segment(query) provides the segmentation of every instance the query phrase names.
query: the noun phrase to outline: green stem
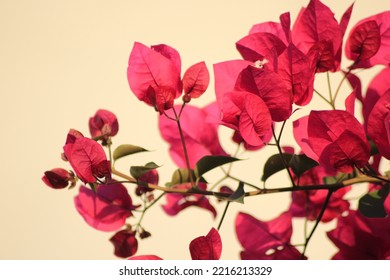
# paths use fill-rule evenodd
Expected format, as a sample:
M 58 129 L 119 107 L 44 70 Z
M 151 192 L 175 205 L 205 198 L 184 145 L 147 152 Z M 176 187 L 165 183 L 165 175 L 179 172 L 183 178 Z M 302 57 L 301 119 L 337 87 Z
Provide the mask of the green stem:
M 332 103 L 327 99 L 318 91 L 314 89 L 314 92 L 320 97 L 328 104 L 333 107 Z
M 283 158 L 283 153 L 280 146 L 280 137 L 278 138 L 277 139 L 273 126 L 272 129 L 273 136 L 276 142 L 277 148 L 283 164 L 290 178 L 291 182 L 294 188 L 295 187 L 296 187 L 293 177 L 290 171 L 287 163 L 284 157 Z M 281 136 L 281 135 L 282 134 L 278 135 Z
M 221 227 L 225 217 L 230 204 L 230 201 L 227 201 L 226 205 L 224 209 L 224 211 L 222 215 L 221 219 L 218 225 L 217 230 L 219 231 Z
M 176 116 L 176 121 L 178 128 L 181 141 L 185 158 L 186 164 L 186 168 L 187 166 L 191 186 L 194 186 L 194 179 L 192 175 L 192 170 L 190 165 L 188 153 L 185 141 L 184 136 L 181 125 L 180 120 L 180 116 L 177 115 L 176 110 L 174 110 L 175 118 Z M 183 105 L 182 108 L 184 107 Z M 181 111 L 180 112 L 181 114 Z
M 339 83 L 337 88 L 332 102 L 333 106 L 335 105 L 335 102 L 339 92 L 343 83 L 350 73 L 351 73 L 352 69 L 350 68 L 345 74 Z
M 330 200 L 332 193 L 333 195 L 333 190 L 329 189 L 325 200 L 321 210 L 316 220 L 316 222 L 308 237 L 306 239 L 304 247 L 302 254 L 302 259 L 304 258 L 306 251 L 308 245 L 314 233 L 322 218 L 324 214 Z
M 330 78 L 329 72 L 330 71 L 326 72 L 327 78 L 328 89 L 329 95 L 329 99 L 330 105 L 331 105 L 333 109 L 335 109 L 334 100 L 332 95 L 332 91 L 331 87 Z

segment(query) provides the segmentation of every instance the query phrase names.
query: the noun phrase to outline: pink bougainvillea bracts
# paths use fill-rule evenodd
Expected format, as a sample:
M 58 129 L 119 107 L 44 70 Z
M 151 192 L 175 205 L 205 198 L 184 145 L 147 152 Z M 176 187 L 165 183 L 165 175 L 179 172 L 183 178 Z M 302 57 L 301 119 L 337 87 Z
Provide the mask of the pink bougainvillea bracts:
M 67 138 L 65 146 L 63 147 L 65 156 L 70 163 L 77 176 L 85 183 L 92 183 L 96 182 L 98 178 L 104 178 L 108 179 L 111 178 L 111 172 L 110 163 L 107 159 L 106 155 L 101 145 L 100 145 L 95 141 L 86 137 L 83 137 L 81 133 L 71 130 Z
M 102 139 L 103 143 L 107 141 L 108 137 L 114 136 L 118 133 L 119 127 L 118 121 L 115 115 L 111 112 L 107 110 L 101 109 L 96 112 L 94 116 L 89 119 L 89 128 L 92 138 L 98 139 Z
M 181 80 L 181 59 L 179 53 L 173 48 L 164 44 L 153 46 L 149 48 L 141 43 L 135 42 L 129 58 L 127 74 L 129 85 L 131 89 L 138 99 L 152 106 L 161 114 L 165 111 L 171 109 L 174 105 L 174 100 L 180 96 L 183 89 L 185 94 L 183 98 L 188 103 L 192 98 L 199 98 L 206 90 L 209 83 L 209 73 L 205 63 L 201 62 L 195 64 L 189 67 Z
M 376 145 L 381 155 L 390 160 L 390 87 L 379 99 L 375 104 L 368 118 L 367 127 L 367 131 L 369 136 Z
M 332 259 L 364 260 L 385 259 L 390 260 L 390 241 L 388 237 L 390 234 L 390 217 L 384 218 L 367 218 L 358 212 L 351 210 L 347 216 L 339 218 L 337 226 L 334 230 L 328 232 L 328 236 L 333 243 L 338 247 L 339 252 L 334 255 Z
M 76 181 L 73 172 L 70 172 L 62 168 L 55 168 L 48 171 L 44 172 L 44 176 L 42 177 L 42 181 L 48 186 L 54 189 L 62 189 L 68 187 L 74 187 L 76 183 Z
M 180 95 L 182 88 L 180 77 L 181 65 L 180 55 L 176 50 L 169 46 L 165 45 L 157 45 L 150 48 L 140 43 L 136 42 L 134 45 L 129 58 L 129 63 L 127 73 L 128 81 L 131 89 L 138 99 L 154 107 L 161 113 L 165 110 L 172 108 L 174 99 Z
M 128 193 L 127 189 L 121 183 L 114 183 L 116 184 L 98 185 L 95 191 L 83 186 L 80 187 L 79 193 L 74 200 L 76 208 L 79 213 L 90 226 L 101 231 L 112 231 L 117 230 L 125 224 L 127 217 L 132 216 L 132 212 L 137 206 L 132 205 L 132 200 Z
M 100 108 L 89 120 L 90 139 L 75 129 L 69 130 L 61 159 L 69 162 L 72 170 L 57 168 L 46 171 L 42 179 L 45 184 L 54 189 L 73 188 L 79 178 L 83 184 L 74 200 L 77 211 L 90 226 L 98 230 L 115 232 L 111 238 L 116 256 L 133 260 L 160 260 L 159 252 L 135 256 L 141 241 L 152 236 L 159 238 L 160 233 L 148 224 L 149 208 L 160 207 L 168 216 L 176 216 L 182 211 L 205 210 L 217 219 L 218 229 L 213 228 L 204 236 L 189 239 L 189 250 L 192 260 L 217 260 L 221 259 L 222 241 L 219 229 L 242 203 L 273 193 L 291 192 L 291 198 L 280 213 L 271 207 L 265 209 L 258 203 L 257 214 L 272 214 L 273 220 L 260 220 L 249 214 L 238 212 L 234 224 L 237 238 L 242 247 L 239 257 L 246 260 L 302 260 L 311 257 L 310 247 L 315 233 L 321 230 L 321 223 L 334 222 L 328 236 L 338 249 L 333 259 L 390 259 L 389 224 L 390 207 L 388 162 L 390 155 L 390 11 L 384 11 L 357 22 L 345 37 L 355 3 L 347 3 L 345 12 L 337 19 L 332 9 L 319 0 L 307 0 L 308 5 L 298 11 L 296 19 L 291 18 L 295 11 L 281 13 L 278 22 L 269 21 L 256 24 L 234 44 L 240 57 L 212 64 L 215 73 L 212 81 L 205 61 L 193 63 L 183 73 L 180 53 L 170 45 L 160 44 L 150 47 L 138 42 L 134 43 L 128 60 L 127 79 L 131 90 L 137 99 L 154 108 L 158 116 L 158 128 L 169 149 L 169 153 L 176 166 L 172 173 L 161 174 L 170 167 L 166 159 L 150 160 L 144 165 L 139 165 L 139 157 L 150 157 L 153 153 L 135 143 L 138 136 L 147 133 L 147 126 L 142 130 L 133 130 L 124 138 L 134 142 L 117 145 L 113 138 L 118 132 L 118 122 L 114 113 Z M 210 85 L 214 83 L 216 100 L 199 107 Z M 366 68 L 375 67 L 376 74 L 370 83 L 364 80 Z M 226 129 L 219 130 L 219 125 L 231 129 L 232 146 L 223 139 Z M 196 228 L 208 219 L 194 219 L 193 223 Z M 356 187 L 363 194 L 354 202 L 357 195 L 350 191 Z M 145 141 L 152 141 L 152 146 L 158 145 L 157 140 L 146 136 Z M 254 180 L 239 171 L 245 170 L 255 176 Z M 128 193 L 135 193 L 135 204 Z M 294 152 L 297 144 L 303 153 Z M 302 229 L 295 221 L 304 222 Z M 256 161 L 245 161 L 249 156 Z M 341 61 L 344 56 L 350 61 Z
M 370 148 L 363 128 L 356 118 L 346 111 L 336 110 L 324 111 L 311 111 L 307 120 L 301 119 L 295 122 L 294 126 L 296 139 L 302 150 L 307 155 L 317 161 L 330 171 L 339 171 L 347 173 L 351 172 L 354 166 L 362 167 L 367 163 L 370 156 L 369 152 Z
M 319 56 L 317 66 L 317 72 L 334 71 L 339 70 L 341 59 L 341 52 L 343 36 L 348 25 L 352 10 L 353 5 L 348 8 L 341 18 L 340 23 L 335 19 L 334 14 L 329 7 L 328 7 L 319 0 L 311 0 L 307 7 L 302 8 L 294 24 L 292 32 L 292 40 L 303 53 L 307 53 L 311 51 L 317 51 Z
M 218 232 L 215 228 L 212 228 L 206 236 L 201 236 L 191 241 L 189 248 L 192 260 L 219 260 L 221 255 L 222 249 L 222 243 L 221 238 Z
M 345 53 L 348 58 L 354 61 L 353 66 L 355 68 L 368 68 L 378 64 L 389 66 L 390 64 L 390 58 L 389 54 L 390 48 L 390 11 L 386 11 L 366 18 L 358 22 L 352 29 L 347 40 Z
M 218 140 L 218 136 L 217 132 L 218 124 L 207 121 L 208 116 L 218 116 L 218 109 L 216 103 L 213 103 L 203 108 L 199 108 L 191 105 L 186 105 L 185 110 L 182 112 L 180 120 L 187 148 L 189 161 L 191 167 L 194 167 L 197 161 L 204 156 L 209 155 L 228 155 L 221 146 Z M 180 167 L 186 167 L 186 162 L 180 136 L 178 132 L 177 124 L 164 116 L 159 116 L 159 127 L 162 138 L 170 144 L 170 148 L 169 150 L 172 160 Z M 167 115 L 173 115 L 173 111 L 168 111 Z M 174 110 L 180 110 L 180 106 L 176 106 Z
M 261 98 L 249 92 L 232 91 L 224 95 L 221 109 L 222 117 L 222 124 L 235 130 L 242 138 L 245 143 L 251 146 L 261 147 L 265 143 L 269 141 L 271 132 L 272 122 L 270 113 L 266 104 Z
M 208 70 L 206 65 L 204 62 L 200 62 L 193 65 L 187 69 L 183 76 L 182 83 L 183 81 L 183 89 L 186 95 L 187 95 L 191 98 L 197 98 L 201 96 L 207 89 L 209 84 L 210 78 Z
M 273 220 L 266 222 L 261 221 L 248 214 L 242 213 L 238 214 L 235 221 L 235 226 L 237 237 L 244 250 L 240 254 L 242 259 L 246 260 L 265 259 L 271 260 L 272 259 L 278 260 L 287 259 L 302 259 L 301 253 L 294 247 L 290 243 L 292 232 L 291 214 L 288 211 Z

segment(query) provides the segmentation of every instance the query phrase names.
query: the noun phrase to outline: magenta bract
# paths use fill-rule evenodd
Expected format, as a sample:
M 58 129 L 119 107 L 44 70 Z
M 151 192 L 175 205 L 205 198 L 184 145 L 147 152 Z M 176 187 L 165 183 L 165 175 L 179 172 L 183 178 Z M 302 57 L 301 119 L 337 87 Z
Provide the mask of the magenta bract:
M 367 132 L 372 141 L 375 143 L 381 155 L 386 158 L 390 160 L 390 87 L 379 99 L 375 104 L 369 115 L 367 125 Z
M 367 218 L 356 211 L 350 210 L 349 215 L 344 217 L 340 217 L 338 221 L 337 226 L 334 230 L 328 232 L 328 236 L 333 243 L 338 247 L 339 251 L 332 259 L 361 260 L 366 260 L 385 259 L 390 260 L 390 241 L 388 237 L 390 234 L 390 217 L 382 218 Z
M 362 167 L 367 163 L 370 156 L 370 147 L 363 128 L 356 118 L 346 111 L 336 110 L 324 111 L 312 111 L 307 119 L 304 117 L 294 122 L 294 135 L 303 152 L 308 156 L 319 162 L 329 171 L 335 170 L 347 173 L 351 172 L 354 166 Z
M 390 62 L 389 49 L 390 51 L 390 11 L 385 11 L 387 12 L 380 13 L 364 19 L 360 21 L 353 27 L 347 40 L 345 53 L 348 58 L 354 61 L 353 68 L 368 68 L 378 64 L 388 66 Z
M 248 214 L 242 213 L 238 214 L 235 221 L 235 226 L 237 237 L 244 249 L 241 253 L 241 259 L 260 259 L 269 260 L 274 259 L 278 260 L 287 259 L 302 259 L 301 253 L 294 247 L 290 244 L 290 240 L 292 233 L 291 213 L 285 212 L 275 219 L 267 222 L 260 221 Z
M 108 139 L 108 137 L 115 136 L 118 132 L 119 126 L 118 121 L 115 115 L 111 112 L 107 110 L 101 109 L 96 112 L 94 116 L 89 119 L 89 128 L 91 135 L 92 138 L 98 138 L 103 137 L 103 140 Z
M 127 71 L 128 82 L 131 89 L 138 99 L 156 108 L 160 113 L 165 110 L 170 109 L 173 105 L 173 99 L 180 96 L 182 88 L 180 77 L 181 66 L 180 57 L 177 51 L 166 45 L 160 45 L 150 48 L 140 43 L 136 42 L 134 45 L 129 58 L 129 63 Z
M 118 184 L 100 185 L 96 185 L 96 192 L 83 186 L 80 187 L 79 193 L 74 200 L 76 208 L 79 213 L 90 226 L 101 231 L 112 231 L 117 230 L 125 224 L 127 217 L 132 216 L 132 211 L 137 207 L 132 204 L 131 196 L 130 198 L 126 188 L 121 184 L 117 183 Z
M 91 139 L 78 135 L 76 139 L 73 133 L 69 133 L 67 139 L 65 146 L 63 147 L 65 155 L 72 167 L 77 176 L 85 183 L 93 183 L 97 181 L 97 178 L 104 178 L 109 179 L 111 176 L 111 172 L 110 163 L 107 159 L 106 155 L 101 145 L 95 141 Z
M 110 238 L 110 240 L 114 246 L 114 254 L 118 257 L 123 258 L 127 258 L 134 255 L 137 251 L 138 247 L 138 242 L 135 236 L 136 232 L 129 230 L 122 230 L 117 232 L 116 231 L 115 235 Z
M 180 121 L 186 143 L 190 166 L 193 168 L 198 160 L 204 156 L 209 155 L 227 155 L 221 146 L 218 140 L 218 135 L 217 131 L 218 125 L 217 123 L 212 123 L 207 120 L 208 116 L 213 116 L 217 118 L 219 111 L 215 102 L 203 108 L 200 108 L 187 104 L 181 115 Z M 160 116 L 159 121 L 159 127 L 162 138 L 170 144 L 170 155 L 174 162 L 180 167 L 186 167 L 186 163 L 177 123 L 169 119 L 164 116 Z M 173 112 L 169 111 L 166 113 L 173 116 Z M 180 111 L 180 106 L 176 106 L 175 109 Z
M 189 248 L 191 255 L 192 260 L 219 260 L 221 255 L 222 249 L 222 243 L 221 238 L 218 232 L 215 228 L 212 228 L 206 236 L 201 236 L 191 241 Z

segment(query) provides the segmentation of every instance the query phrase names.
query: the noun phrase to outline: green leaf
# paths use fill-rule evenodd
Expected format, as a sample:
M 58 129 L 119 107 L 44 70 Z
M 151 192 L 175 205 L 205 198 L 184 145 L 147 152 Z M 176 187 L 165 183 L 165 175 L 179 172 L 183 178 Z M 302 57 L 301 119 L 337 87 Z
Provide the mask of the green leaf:
M 301 175 L 312 168 L 319 165 L 316 161 L 308 157 L 304 154 L 302 154 L 298 155 L 294 154 L 289 162 L 289 167 L 290 165 L 291 169 L 296 176 L 300 176 Z
M 113 155 L 113 159 L 114 161 L 125 156 L 141 152 L 147 151 L 149 151 L 141 147 L 132 145 L 130 144 L 124 144 L 119 146 L 114 150 Z
M 244 188 L 244 184 L 243 182 L 239 182 L 239 185 L 237 189 L 228 197 L 221 196 L 217 196 L 219 199 L 228 201 L 233 202 L 244 203 L 245 193 Z
M 130 169 L 130 174 L 136 179 L 137 179 L 146 173 L 150 171 L 159 167 L 159 166 L 154 163 L 154 162 L 150 162 L 143 166 L 131 166 Z
M 207 172 L 219 166 L 221 166 L 225 164 L 239 160 L 239 159 L 233 157 L 225 156 L 204 156 L 196 163 L 194 173 L 195 171 L 195 175 L 198 179 L 200 177 Z
M 190 178 L 189 173 L 187 168 L 180 168 L 176 170 L 175 170 L 172 176 L 170 184 L 171 186 L 180 184 L 190 182 Z M 195 178 L 195 174 L 194 174 L 193 170 L 191 170 L 193 178 Z
M 371 218 L 383 218 L 387 216 L 387 214 L 384 207 L 384 202 L 386 198 L 387 195 L 384 195 L 380 190 L 376 190 L 367 194 L 360 198 L 359 203 L 358 210 L 365 216 Z
M 274 174 L 284 169 L 285 169 L 285 165 L 283 162 L 282 158 L 283 155 L 283 157 L 286 163 L 288 164 L 291 160 L 294 155 L 292 154 L 286 153 L 282 153 L 281 157 L 280 153 L 276 154 L 275 154 L 270 157 L 269 157 L 264 166 L 263 173 L 261 180 L 265 182 L 266 180 Z

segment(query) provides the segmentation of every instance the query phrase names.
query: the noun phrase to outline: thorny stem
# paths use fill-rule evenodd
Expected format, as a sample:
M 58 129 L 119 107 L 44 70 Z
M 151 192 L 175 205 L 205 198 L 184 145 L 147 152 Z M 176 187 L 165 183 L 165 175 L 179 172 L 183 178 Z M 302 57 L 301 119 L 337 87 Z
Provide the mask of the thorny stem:
M 381 177 L 375 178 L 365 175 L 345 180 L 344 181 L 332 184 L 312 185 L 307 185 L 303 187 L 295 187 L 269 188 L 266 189 L 255 187 L 259 189 L 253 191 L 245 192 L 245 197 L 250 197 L 254 196 L 274 193 L 291 192 L 298 191 L 321 190 L 331 190 L 336 191 L 344 187 L 360 183 L 365 183 L 369 182 L 374 183 L 383 183 L 383 181 L 390 182 L 386 177 Z M 179 189 L 172 187 L 165 187 L 159 186 L 154 184 L 144 183 L 145 186 L 153 189 L 162 191 L 168 193 L 191 194 L 198 194 L 221 197 L 222 198 L 226 198 L 230 196 L 230 194 L 221 192 L 217 192 L 198 189 L 193 188 L 188 190 L 184 189 Z M 136 179 L 132 178 L 132 177 L 113 169 L 112 174 L 120 177 L 127 180 L 127 183 L 135 184 L 139 184 Z
M 321 210 L 316 220 L 316 222 L 308 237 L 307 237 L 305 242 L 304 247 L 302 254 L 302 259 L 304 258 L 307 247 L 313 235 L 323 216 L 330 200 L 332 193 L 333 195 L 334 190 L 330 189 L 329 189 L 325 200 Z

